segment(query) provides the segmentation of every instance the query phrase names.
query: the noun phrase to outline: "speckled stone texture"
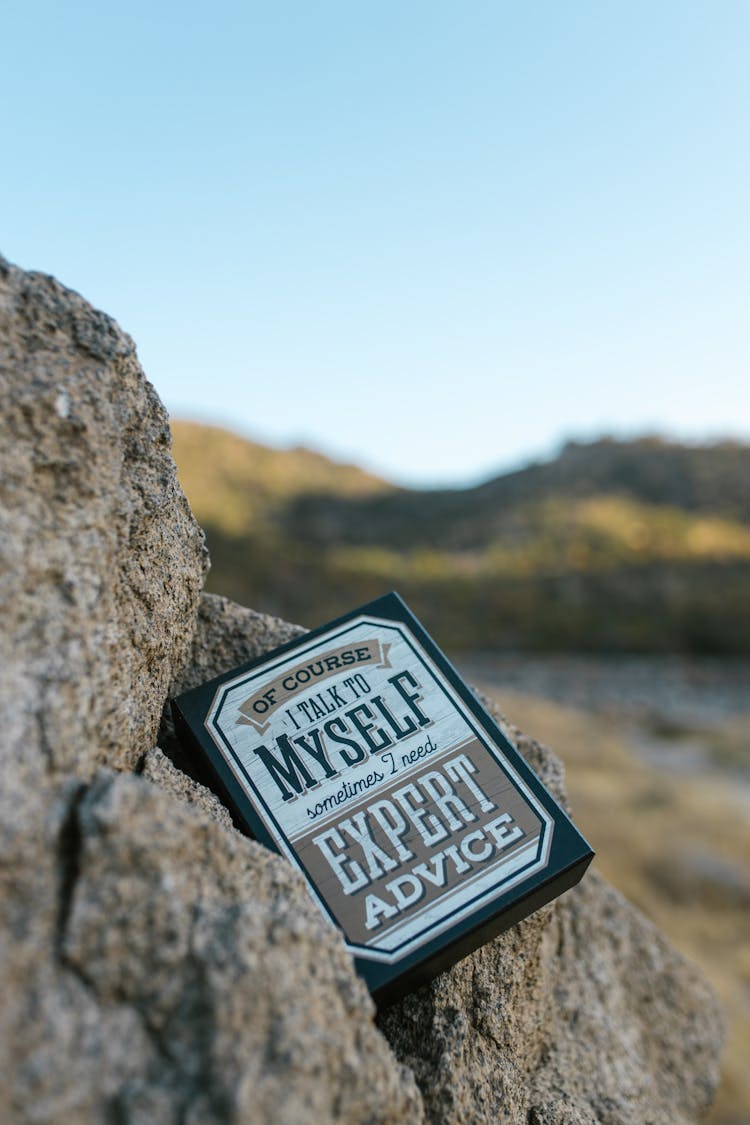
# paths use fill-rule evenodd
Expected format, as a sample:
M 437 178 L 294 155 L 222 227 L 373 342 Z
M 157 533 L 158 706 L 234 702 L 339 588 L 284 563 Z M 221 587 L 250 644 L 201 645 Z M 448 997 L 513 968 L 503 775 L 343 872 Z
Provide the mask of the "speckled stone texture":
M 154 742 L 163 701 L 174 672 L 184 662 L 195 630 L 195 613 L 208 562 L 202 534 L 177 483 L 167 414 L 140 367 L 132 340 L 108 317 L 48 276 L 25 273 L 0 259 L 0 398 L 3 421 L 0 449 L 0 598 L 4 608 L 3 665 L 12 669 L 12 679 L 0 681 L 4 713 L 13 715 L 14 730 L 4 727 L 3 742 L 15 762 L 26 761 L 30 778 L 40 772 L 72 771 L 86 776 L 101 762 L 129 769 Z
M 0 1121 L 78 1121 L 87 1105 L 100 1104 L 138 1063 L 137 1021 L 132 1010 L 101 1008 L 77 977 L 61 969 L 58 952 L 73 881 L 71 811 L 80 787 L 102 761 L 122 769 L 132 767 L 153 743 L 166 689 L 189 650 L 206 563 L 204 539 L 177 484 L 166 414 L 138 364 L 133 343 L 111 319 L 47 276 L 25 273 L 0 260 L 0 597 L 2 608 L 0 700 L 0 996 Z
M 60 954 L 105 1009 L 123 1007 L 137 1016 L 142 1059 L 136 1075 L 118 1089 L 116 1107 L 123 1120 L 213 1122 L 396 1122 L 421 1120 L 420 1099 L 412 1076 L 395 1062 L 372 1021 L 373 1006 L 364 984 L 354 975 L 341 941 L 312 903 L 301 878 L 281 859 L 137 778 L 101 771 L 76 810 L 80 844 L 77 878 Z
M 53 280 L 1 264 L 0 269 L 0 368 L 3 420 L 0 442 L 0 554 L 3 606 L 0 760 L 0 1121 L 4 1124 L 117 1122 L 138 1125 L 268 1125 L 510 1122 L 537 1125 L 694 1122 L 706 1108 L 717 1079 L 722 1020 L 709 986 L 630 905 L 592 873 L 575 889 L 381 1015 L 377 1029 L 372 1004 L 343 947 L 286 861 L 240 835 L 176 742 L 165 703 L 173 695 L 286 642 L 301 629 L 199 592 L 206 566 L 202 537 L 176 482 L 165 412 L 141 371 L 131 342 L 113 322 Z M 511 728 L 510 735 L 558 799 L 565 800 L 562 766 L 553 755 Z
M 429 1122 L 528 1122 L 537 1125 L 639 1125 L 644 1122 L 663 1124 L 700 1121 L 708 1109 L 717 1083 L 722 1019 L 714 996 L 700 972 L 678 955 L 647 920 L 593 872 L 556 904 L 520 924 L 384 1014 L 380 1024 L 398 1057 L 413 1068 L 423 1093 Z
M 373 1006 L 336 933 L 328 928 L 289 865 L 237 834 L 215 798 L 174 767 L 153 745 L 169 686 L 201 673 L 204 643 L 191 654 L 206 560 L 203 538 L 176 480 L 165 411 L 139 367 L 132 342 L 110 319 L 48 277 L 25 272 L 0 263 L 0 371 L 3 421 L 0 440 L 0 553 L 3 608 L 0 763 L 0 1121 L 78 1125 L 85 1122 L 173 1123 L 359 1121 L 390 1123 L 421 1120 L 421 1100 L 412 1075 L 398 1064 L 373 1022 Z M 216 654 L 225 650 L 230 660 L 264 644 L 262 617 L 241 610 L 231 614 L 245 639 L 218 627 Z M 208 599 L 200 622 L 221 614 L 221 600 Z

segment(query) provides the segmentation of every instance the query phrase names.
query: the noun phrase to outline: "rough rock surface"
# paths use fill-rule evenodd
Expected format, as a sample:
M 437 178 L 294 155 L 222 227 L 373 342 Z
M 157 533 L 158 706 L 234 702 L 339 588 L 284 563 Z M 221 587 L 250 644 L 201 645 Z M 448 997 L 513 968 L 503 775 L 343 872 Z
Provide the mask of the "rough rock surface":
M 194 806 L 209 817 L 227 828 L 233 828 L 233 823 L 229 811 L 210 790 L 198 783 L 190 776 L 176 767 L 157 745 L 142 758 L 140 773 L 143 778 L 172 794 L 182 801 Z
M 413 1068 L 423 1093 L 427 1120 L 443 1122 L 494 1121 L 557 1125 L 614 1125 L 700 1121 L 710 1105 L 718 1078 L 718 1047 L 722 1038 L 722 1021 L 715 998 L 700 972 L 675 952 L 657 930 L 594 872 L 562 899 L 495 940 L 381 1017 L 381 1025 L 398 1057 Z
M 167 697 L 291 638 L 299 629 L 214 597 L 197 597 L 205 565 L 202 539 L 176 483 L 164 410 L 140 371 L 131 342 L 113 322 L 49 278 L 0 266 L 0 371 L 5 415 L 0 452 L 1 554 L 4 607 L 0 803 L 0 1122 L 266 1123 L 499 1121 L 569 1125 L 584 1122 L 687 1122 L 699 1119 L 715 1085 L 721 1032 L 716 1002 L 704 981 L 633 908 L 595 876 L 383 1014 L 376 1029 L 372 1005 L 336 933 L 327 927 L 291 867 L 235 831 L 215 798 L 174 764 L 186 766 L 165 713 L 156 750 L 154 734 Z M 562 769 L 555 757 L 515 731 L 518 745 L 549 787 L 564 800 Z
M 80 842 L 77 879 L 62 942 L 61 956 L 105 1007 L 124 1007 L 137 1016 L 143 1057 L 137 1073 L 118 1092 L 117 1107 L 125 1119 L 162 1120 L 162 1115 L 198 1122 L 255 1121 L 400 1121 L 420 1117 L 415 1083 L 400 1072 L 372 1021 L 373 1007 L 364 985 L 354 976 L 341 942 L 309 899 L 304 884 L 289 865 L 256 844 L 171 800 L 143 780 L 101 771 L 76 811 Z
M 3 438 L 0 450 L 0 594 L 4 610 L 3 665 L 13 673 L 1 682 L 3 713 L 15 716 L 11 755 L 27 761 L 30 775 L 46 770 L 89 775 L 99 762 L 129 769 L 154 742 L 163 701 L 176 668 L 184 662 L 194 632 L 196 608 L 207 565 L 203 536 L 177 483 L 167 414 L 139 366 L 133 342 L 112 320 L 51 278 L 22 272 L 0 259 L 0 397 L 3 413 Z
M 101 1011 L 74 975 L 59 970 L 59 938 L 72 884 L 69 839 L 70 810 L 79 787 L 101 761 L 129 768 L 152 743 L 166 689 L 189 648 L 206 559 L 203 537 L 176 482 L 166 414 L 139 367 L 132 342 L 110 319 L 49 277 L 21 272 L 0 259 L 0 602 L 3 606 L 0 756 L 0 1072 L 0 1120 L 73 1120 L 72 1101 L 113 1080 L 113 1052 L 121 1054 L 132 1020 L 127 1011 Z
M 0 804 L 0 1122 L 91 1122 L 420 1121 L 422 1104 L 412 1076 L 397 1063 L 374 1024 L 372 1003 L 348 958 L 287 863 L 237 834 L 216 801 L 152 748 L 165 699 L 178 674 L 200 675 L 201 650 L 189 658 L 206 562 L 203 537 L 177 484 L 165 411 L 140 370 L 132 343 L 111 320 L 53 280 L 2 265 L 0 269 L 0 370 L 3 418 L 0 464 L 2 594 L 4 606 Z M 216 652 L 243 653 L 243 641 L 220 628 Z M 99 765 L 141 771 L 144 776 L 95 772 Z M 202 617 L 204 625 L 221 606 L 209 599 Z M 261 617 L 252 643 L 263 645 Z

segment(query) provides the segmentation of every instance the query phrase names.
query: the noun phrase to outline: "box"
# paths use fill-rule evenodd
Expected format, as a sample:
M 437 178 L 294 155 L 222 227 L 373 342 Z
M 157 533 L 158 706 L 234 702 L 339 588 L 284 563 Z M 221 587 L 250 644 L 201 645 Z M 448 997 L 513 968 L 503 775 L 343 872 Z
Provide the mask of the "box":
M 243 831 L 284 856 L 303 874 L 321 911 L 340 931 L 375 999 L 382 1005 L 414 988 L 579 881 L 594 852 L 398 595 L 393 592 L 173 700 L 177 732 L 186 749 L 208 767 L 211 784 Z

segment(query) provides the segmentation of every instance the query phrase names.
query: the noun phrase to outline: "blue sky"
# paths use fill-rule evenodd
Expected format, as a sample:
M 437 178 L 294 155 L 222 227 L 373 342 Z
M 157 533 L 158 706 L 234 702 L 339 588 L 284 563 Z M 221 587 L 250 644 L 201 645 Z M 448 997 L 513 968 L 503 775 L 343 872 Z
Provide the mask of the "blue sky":
M 468 481 L 553 450 L 564 437 L 657 430 L 694 440 L 726 434 L 750 438 L 749 6 L 746 2 L 446 3 L 439 0 L 177 4 L 28 3 L 0 13 L 2 150 L 0 250 L 19 265 L 51 272 L 111 314 L 135 337 L 145 370 L 173 414 L 213 420 L 274 444 L 303 442 L 409 482 Z

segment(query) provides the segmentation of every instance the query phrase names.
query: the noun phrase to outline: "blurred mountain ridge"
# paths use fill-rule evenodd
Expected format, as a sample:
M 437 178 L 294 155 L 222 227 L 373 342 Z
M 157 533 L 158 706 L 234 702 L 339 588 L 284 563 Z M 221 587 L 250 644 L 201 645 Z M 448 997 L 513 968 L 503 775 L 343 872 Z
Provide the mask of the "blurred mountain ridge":
M 396 486 L 354 466 L 340 464 L 309 449 L 274 450 L 213 426 L 174 421 L 174 450 L 182 484 L 207 535 L 214 565 L 208 586 L 262 609 L 314 625 L 395 586 L 443 643 L 456 649 L 502 648 L 747 653 L 750 647 L 750 446 L 732 440 L 693 446 L 655 437 L 568 442 L 554 459 L 530 464 L 470 488 L 412 489 Z

